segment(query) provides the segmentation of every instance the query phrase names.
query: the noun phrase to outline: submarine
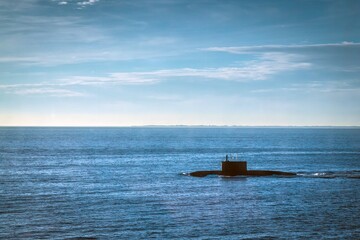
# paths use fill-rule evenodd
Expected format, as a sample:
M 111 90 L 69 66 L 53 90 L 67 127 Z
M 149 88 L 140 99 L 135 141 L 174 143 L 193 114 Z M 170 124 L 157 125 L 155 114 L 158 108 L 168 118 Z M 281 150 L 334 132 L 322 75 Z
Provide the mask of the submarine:
M 192 172 L 188 175 L 198 177 L 205 177 L 209 175 L 230 176 L 228 177 L 237 176 L 295 176 L 296 174 L 297 173 L 279 171 L 267 170 L 247 170 L 247 162 L 245 161 L 231 161 L 229 160 L 227 154 L 226 156 L 226 160 L 222 162 L 222 169 L 220 170 L 216 170 L 198 171 Z

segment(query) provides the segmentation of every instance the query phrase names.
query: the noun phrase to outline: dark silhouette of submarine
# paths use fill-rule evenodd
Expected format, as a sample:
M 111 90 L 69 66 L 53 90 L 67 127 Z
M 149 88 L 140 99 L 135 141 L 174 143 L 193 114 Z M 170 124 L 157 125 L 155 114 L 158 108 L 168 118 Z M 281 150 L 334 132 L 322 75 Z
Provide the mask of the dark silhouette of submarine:
M 245 161 L 229 161 L 226 157 L 226 161 L 222 161 L 222 169 L 220 172 L 219 170 L 201 171 L 192 172 L 191 171 L 190 176 L 199 177 L 204 177 L 208 175 L 233 176 L 270 176 L 274 175 L 283 176 L 293 176 L 297 175 L 295 173 L 278 171 L 264 170 L 247 170 L 247 162 Z

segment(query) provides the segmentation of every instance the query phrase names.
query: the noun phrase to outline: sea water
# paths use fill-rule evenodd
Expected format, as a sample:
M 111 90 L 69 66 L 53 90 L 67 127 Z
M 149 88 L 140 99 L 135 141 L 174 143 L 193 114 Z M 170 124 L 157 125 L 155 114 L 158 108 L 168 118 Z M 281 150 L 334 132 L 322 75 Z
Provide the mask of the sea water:
M 0 239 L 65 239 L 78 238 L 115 239 L 330 239 L 360 239 L 360 129 L 308 128 L 149 128 L 0 128 Z M 294 177 L 236 177 L 230 178 L 215 176 L 200 178 L 188 176 L 189 172 L 201 170 L 219 170 L 226 154 L 248 162 L 248 169 L 255 170 L 261 169 L 294 172 L 298 175 Z

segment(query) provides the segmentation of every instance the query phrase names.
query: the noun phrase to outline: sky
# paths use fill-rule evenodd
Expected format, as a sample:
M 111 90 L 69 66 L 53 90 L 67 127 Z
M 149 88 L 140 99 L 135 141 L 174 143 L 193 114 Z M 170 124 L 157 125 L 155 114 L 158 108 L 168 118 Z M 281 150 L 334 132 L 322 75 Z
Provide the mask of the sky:
M 24 0 L 18 1 L 0 0 L 0 126 L 131 126 L 154 125 L 218 125 L 255 126 L 360 126 L 360 1 L 302 0 L 289 1 L 233 0 Z

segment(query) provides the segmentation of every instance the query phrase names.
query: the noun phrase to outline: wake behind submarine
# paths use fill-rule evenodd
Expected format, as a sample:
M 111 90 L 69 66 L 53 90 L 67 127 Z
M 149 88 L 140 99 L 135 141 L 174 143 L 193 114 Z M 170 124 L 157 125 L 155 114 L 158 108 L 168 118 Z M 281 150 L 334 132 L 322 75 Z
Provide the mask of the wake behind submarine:
M 229 161 L 228 156 L 227 154 L 226 157 L 225 161 L 222 161 L 222 170 L 216 170 L 198 171 L 192 172 L 191 171 L 190 176 L 199 177 L 205 177 L 208 175 L 232 176 L 274 176 L 272 175 L 281 176 L 293 176 L 297 175 L 295 173 L 278 171 L 266 170 L 247 170 L 247 162 L 245 161 Z

